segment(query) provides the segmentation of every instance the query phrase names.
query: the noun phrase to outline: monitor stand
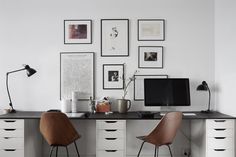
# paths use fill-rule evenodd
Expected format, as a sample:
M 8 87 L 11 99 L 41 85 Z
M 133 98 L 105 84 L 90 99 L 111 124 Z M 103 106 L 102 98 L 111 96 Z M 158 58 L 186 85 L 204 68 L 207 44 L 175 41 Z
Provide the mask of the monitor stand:
M 173 111 L 176 111 L 176 108 L 173 106 L 161 106 L 160 109 L 160 114 L 164 115 L 165 113 Z

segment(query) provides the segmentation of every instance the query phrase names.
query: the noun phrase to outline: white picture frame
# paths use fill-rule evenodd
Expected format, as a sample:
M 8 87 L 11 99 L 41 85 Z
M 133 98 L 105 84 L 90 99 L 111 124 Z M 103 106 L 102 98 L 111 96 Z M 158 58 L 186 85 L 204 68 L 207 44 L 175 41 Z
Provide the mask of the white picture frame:
M 144 101 L 144 79 L 149 78 L 168 78 L 168 75 L 135 75 L 134 78 L 134 100 L 137 101 Z
M 94 53 L 92 52 L 61 52 L 60 55 L 60 100 L 63 99 L 71 99 L 72 97 L 72 92 L 76 92 L 75 91 L 79 92 L 79 100 L 83 101 L 84 100 L 89 100 L 91 96 L 93 98 L 95 97 L 94 90 L 94 82 L 95 78 L 94 73 Z
M 129 20 L 127 19 L 101 19 L 101 56 L 104 57 L 124 57 L 129 56 Z

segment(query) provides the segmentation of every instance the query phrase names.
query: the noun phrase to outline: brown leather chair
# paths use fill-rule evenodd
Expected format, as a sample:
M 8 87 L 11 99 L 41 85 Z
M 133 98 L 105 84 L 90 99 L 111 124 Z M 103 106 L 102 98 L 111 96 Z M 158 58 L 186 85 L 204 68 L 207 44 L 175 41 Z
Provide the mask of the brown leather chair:
M 148 135 L 146 136 L 141 136 L 137 137 L 138 139 L 143 140 L 143 141 L 137 156 L 138 157 L 140 156 L 140 153 L 145 142 L 155 145 L 155 148 L 154 157 L 158 157 L 158 153 L 159 147 L 163 145 L 167 145 L 169 149 L 171 157 L 173 157 L 170 146 L 172 143 L 181 124 L 182 120 L 182 112 L 170 112 L 164 115 L 161 120 L 154 130 Z
M 41 115 L 40 124 L 40 131 L 45 139 L 51 147 L 50 153 L 50 157 L 51 157 L 53 150 L 56 146 L 56 157 L 58 153 L 58 147 L 61 146 L 65 147 L 67 152 L 67 157 L 69 156 L 68 150 L 67 146 L 72 143 L 74 143 L 78 157 L 80 157 L 77 146 L 75 141 L 79 138 L 81 137 L 73 126 L 69 119 L 64 113 L 58 112 L 46 112 Z

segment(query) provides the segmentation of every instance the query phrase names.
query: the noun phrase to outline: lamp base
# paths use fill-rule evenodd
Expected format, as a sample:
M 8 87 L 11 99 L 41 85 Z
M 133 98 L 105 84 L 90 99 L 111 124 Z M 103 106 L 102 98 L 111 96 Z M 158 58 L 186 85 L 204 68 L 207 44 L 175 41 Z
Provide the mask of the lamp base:
M 209 110 L 202 110 L 201 113 L 204 113 L 209 114 L 214 112 L 212 111 L 208 109 Z

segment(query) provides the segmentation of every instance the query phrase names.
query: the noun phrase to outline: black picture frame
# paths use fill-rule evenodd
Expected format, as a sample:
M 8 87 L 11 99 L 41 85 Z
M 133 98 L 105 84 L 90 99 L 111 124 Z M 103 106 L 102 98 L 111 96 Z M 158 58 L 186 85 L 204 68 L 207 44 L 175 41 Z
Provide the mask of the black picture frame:
M 103 64 L 103 89 L 106 90 L 117 90 L 124 89 L 124 64 Z M 116 72 L 116 76 L 114 80 L 110 79 L 112 76 L 110 75 L 113 75 L 113 77 Z
M 137 25 L 137 29 L 138 37 L 137 35 L 138 41 L 164 41 L 165 39 L 165 19 L 138 19 Z
M 156 75 L 153 74 L 149 75 L 134 75 L 134 101 L 144 101 L 144 79 L 147 78 L 168 78 L 168 75 L 164 74 Z M 139 91 L 139 93 L 136 92 Z
M 163 69 L 163 58 L 164 54 L 163 53 L 164 47 L 162 46 L 139 46 L 138 49 L 138 68 L 155 69 Z
M 79 95 L 79 101 L 85 101 L 90 100 L 90 97 L 95 98 L 95 53 L 93 52 L 61 52 L 60 55 L 60 100 L 65 99 L 71 99 L 71 93 L 73 92 L 68 90 L 73 90 L 70 88 L 72 87 L 74 91 L 75 90 L 76 90 L 83 93 Z M 74 80 L 74 78 L 80 78 L 80 83 L 78 80 Z M 69 83 L 70 84 L 72 84 L 71 87 L 66 87 L 64 86 L 71 86 L 67 84 Z M 70 76 L 71 76 L 73 75 L 73 80 L 71 80 Z M 77 87 L 81 85 L 85 87 L 81 87 L 83 88 Z M 82 72 L 83 76 L 77 76 L 81 74 Z M 68 82 L 64 85 L 64 81 Z M 73 61 L 70 61 L 71 58 L 73 58 Z M 68 80 L 66 81 L 65 80 L 68 76 Z M 77 67 L 73 68 L 72 66 L 77 66 Z M 75 72 L 76 74 L 72 74 L 72 72 Z M 78 66 L 79 66 L 81 65 L 80 69 Z M 90 69 L 85 69 L 87 68 L 92 68 Z M 69 88 L 65 90 L 65 88 Z M 85 63 L 81 62 L 84 61 Z M 66 64 L 69 63 L 69 65 Z
M 69 20 L 64 20 L 64 44 L 92 44 L 92 20 L 88 19 L 67 19 Z M 73 28 L 74 31 L 71 30 L 70 26 L 74 26 Z M 71 36 L 72 34 L 72 37 L 68 37 Z
M 101 19 L 101 57 L 128 57 L 129 55 L 129 19 Z

